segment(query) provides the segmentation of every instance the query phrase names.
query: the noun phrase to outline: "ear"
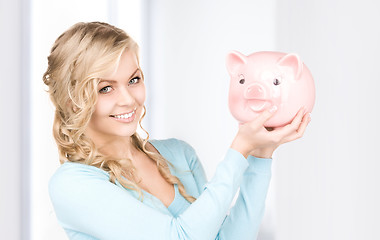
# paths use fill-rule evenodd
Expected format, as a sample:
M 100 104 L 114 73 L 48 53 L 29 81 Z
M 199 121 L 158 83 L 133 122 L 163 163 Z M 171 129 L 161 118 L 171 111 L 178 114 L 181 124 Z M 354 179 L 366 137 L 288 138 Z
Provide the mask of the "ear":
M 240 66 L 246 64 L 247 60 L 247 57 L 244 55 L 236 51 L 233 51 L 229 53 L 226 58 L 226 66 L 230 76 L 233 76 L 239 73 L 238 71 L 239 71 Z
M 303 64 L 298 55 L 293 53 L 289 53 L 291 54 L 288 54 L 279 59 L 277 63 L 278 66 L 289 67 L 292 69 L 295 77 L 295 80 L 298 80 L 300 77 L 302 73 L 303 69 Z

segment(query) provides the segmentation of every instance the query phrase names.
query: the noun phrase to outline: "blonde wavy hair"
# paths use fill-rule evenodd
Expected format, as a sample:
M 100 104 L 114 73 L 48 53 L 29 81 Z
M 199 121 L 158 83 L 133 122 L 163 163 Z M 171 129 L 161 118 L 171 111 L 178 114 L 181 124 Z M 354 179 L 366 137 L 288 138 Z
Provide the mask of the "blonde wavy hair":
M 62 34 L 55 42 L 48 57 L 48 67 L 43 76 L 43 81 L 47 85 L 50 97 L 56 109 L 53 127 L 53 135 L 57 144 L 61 164 L 68 161 L 81 163 L 97 167 L 109 173 L 110 181 L 114 184 L 116 180 L 124 187 L 138 192 L 142 201 L 143 197 L 142 189 L 138 186 L 139 180 L 134 167 L 130 159 L 117 159 L 101 154 L 91 139 L 85 136 L 84 132 L 90 121 L 98 96 L 97 87 L 101 77 L 111 73 L 116 69 L 121 55 L 126 49 L 135 52 L 138 58 L 138 46 L 135 41 L 122 30 L 106 23 L 98 22 L 90 22 L 88 23 L 77 23 Z M 131 137 L 134 147 L 145 154 L 155 162 L 160 173 L 169 184 L 177 184 L 180 194 L 190 202 L 194 202 L 195 198 L 187 194 L 183 185 L 177 177 L 171 174 L 168 161 L 162 155 L 147 150 L 146 145 L 150 135 L 141 126 L 141 121 L 145 115 L 145 110 L 139 122 L 141 128 L 146 132 L 147 138 L 143 139 L 135 132 Z

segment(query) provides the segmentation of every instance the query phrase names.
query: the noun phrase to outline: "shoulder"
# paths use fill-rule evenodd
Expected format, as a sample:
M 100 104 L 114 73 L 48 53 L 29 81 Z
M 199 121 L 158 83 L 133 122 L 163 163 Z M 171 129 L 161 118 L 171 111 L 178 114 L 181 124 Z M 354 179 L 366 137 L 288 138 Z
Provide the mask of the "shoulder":
M 158 140 L 151 140 L 149 141 L 163 157 L 173 164 L 177 165 L 178 164 L 180 165 L 186 163 L 190 167 L 195 160 L 196 162 L 198 158 L 194 149 L 191 145 L 186 142 L 185 141 L 174 138 L 168 138 L 170 139 Z
M 183 155 L 183 154 L 187 155 L 191 155 L 196 154 L 194 149 L 191 145 L 184 141 L 179 139 L 173 138 L 168 138 L 170 139 L 156 140 L 151 140 L 149 141 L 156 149 L 159 153 L 163 155 L 167 154 L 178 155 Z
M 70 162 L 66 162 L 60 166 L 52 176 L 49 181 L 49 193 L 52 200 L 61 197 L 66 194 L 71 193 L 72 195 L 76 191 L 80 192 L 91 185 L 101 182 L 109 181 L 109 174 L 106 172 L 96 167 L 83 164 L 79 163 Z
M 175 138 L 169 138 L 165 139 L 157 140 L 158 139 L 149 140 L 149 142 L 153 144 L 154 147 L 157 147 L 156 146 L 160 148 L 162 147 L 170 149 L 176 149 L 181 148 L 179 149 L 193 148 L 188 143 L 182 140 Z
M 64 180 L 66 181 L 70 179 L 76 181 L 81 179 L 92 178 L 108 179 L 109 178 L 109 174 L 103 170 L 96 167 L 80 163 L 70 162 L 66 162 L 60 166 L 53 175 L 50 180 L 50 183 L 55 183 Z
M 184 141 L 173 138 L 170 139 L 160 140 L 154 140 L 150 141 L 157 150 L 167 161 L 171 163 L 169 166 L 173 175 L 177 176 L 185 187 L 187 193 L 197 198 L 203 190 L 207 180 L 203 167 L 195 151 L 191 145 Z

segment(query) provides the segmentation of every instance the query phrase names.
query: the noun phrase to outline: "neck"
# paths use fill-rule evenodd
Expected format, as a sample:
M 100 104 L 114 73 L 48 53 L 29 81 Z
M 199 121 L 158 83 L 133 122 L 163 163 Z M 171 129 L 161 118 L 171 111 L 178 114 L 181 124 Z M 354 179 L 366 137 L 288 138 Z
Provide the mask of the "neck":
M 97 138 L 93 139 L 92 137 L 92 140 L 100 153 L 106 156 L 110 156 L 116 158 L 123 159 L 127 158 L 129 159 L 133 159 L 136 154 L 137 154 L 139 150 L 135 147 L 132 141 L 132 137 L 113 137 L 108 139 L 104 138 Z

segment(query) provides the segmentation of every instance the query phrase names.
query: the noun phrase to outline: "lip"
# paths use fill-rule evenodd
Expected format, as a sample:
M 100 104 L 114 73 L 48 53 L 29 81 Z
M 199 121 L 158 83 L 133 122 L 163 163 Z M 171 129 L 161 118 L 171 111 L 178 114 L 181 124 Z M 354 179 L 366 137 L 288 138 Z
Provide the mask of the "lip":
M 259 112 L 265 109 L 271 103 L 268 100 L 264 99 L 250 99 L 249 101 L 248 99 L 247 105 L 249 108 L 250 109 L 255 112 Z
M 128 112 L 112 115 L 108 116 L 115 120 L 119 122 L 126 123 L 128 123 L 133 122 L 136 116 L 136 108 L 133 110 Z M 127 114 L 131 114 L 132 115 L 126 118 L 119 118 L 115 116 L 125 115 Z

